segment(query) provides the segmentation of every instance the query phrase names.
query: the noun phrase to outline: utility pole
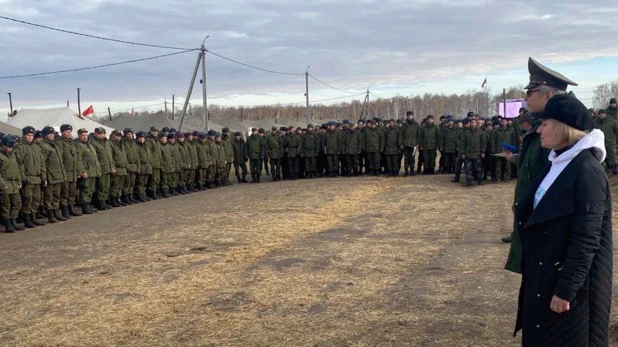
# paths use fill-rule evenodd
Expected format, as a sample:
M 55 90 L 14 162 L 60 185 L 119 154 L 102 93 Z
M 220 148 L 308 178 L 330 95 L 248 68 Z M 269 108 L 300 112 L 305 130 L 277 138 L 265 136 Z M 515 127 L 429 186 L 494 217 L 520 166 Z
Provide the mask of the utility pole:
M 10 117 L 14 116 L 13 115 L 13 110 L 12 97 L 12 93 L 8 92 L 10 93 L 7 93 L 9 97 L 10 109 Z
M 206 130 L 208 117 L 206 96 L 205 63 L 205 55 L 206 51 L 205 46 L 205 40 L 210 36 L 207 36 L 202 43 L 200 51 L 198 55 L 195 67 L 193 73 L 192 77 L 184 104 L 180 123 L 178 131 L 182 131 L 181 130 L 184 120 L 189 102 L 195 82 L 196 77 L 200 67 L 200 62 L 202 66 L 202 80 L 203 86 L 202 90 L 203 94 L 204 112 L 203 116 L 204 118 L 204 126 Z
M 507 116 L 506 112 L 507 108 L 506 103 L 506 90 L 507 89 L 503 88 L 503 110 L 504 118 L 508 117 Z
M 206 73 L 206 62 L 205 64 L 206 56 L 205 42 L 209 35 L 203 41 L 201 48 L 202 58 L 201 56 L 202 64 L 202 89 L 203 103 L 204 131 L 207 132 L 208 130 L 208 120 L 209 116 L 207 106 L 207 96 Z
M 309 76 L 308 71 L 310 67 L 310 65 L 309 65 L 306 70 L 305 77 L 306 75 L 306 94 L 305 92 L 306 100 L 306 124 L 308 125 L 310 121 L 310 117 L 309 100 Z
M 175 108 L 175 96 L 173 93 L 172 98 L 172 114 L 171 119 L 174 120 Z
M 108 107 L 108 113 L 109 119 L 111 122 L 112 118 L 110 107 Z
M 78 112 L 79 116 L 82 117 L 81 110 L 81 106 L 80 101 L 81 103 L 80 94 L 80 89 L 82 88 L 77 88 L 77 96 Z
M 168 117 L 168 110 L 167 105 L 167 101 L 166 98 L 164 102 L 165 116 Z
M 243 108 L 241 105 L 240 112 L 240 122 L 243 122 Z

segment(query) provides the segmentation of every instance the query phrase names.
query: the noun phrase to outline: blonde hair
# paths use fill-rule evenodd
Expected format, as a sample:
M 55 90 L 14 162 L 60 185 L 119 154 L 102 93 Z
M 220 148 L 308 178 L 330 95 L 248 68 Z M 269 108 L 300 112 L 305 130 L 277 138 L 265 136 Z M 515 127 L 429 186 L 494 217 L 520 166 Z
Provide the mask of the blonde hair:
M 556 120 L 556 131 L 559 136 L 562 140 L 566 142 L 568 147 L 572 146 L 588 134 L 588 131 L 584 131 L 576 129 L 570 126 Z

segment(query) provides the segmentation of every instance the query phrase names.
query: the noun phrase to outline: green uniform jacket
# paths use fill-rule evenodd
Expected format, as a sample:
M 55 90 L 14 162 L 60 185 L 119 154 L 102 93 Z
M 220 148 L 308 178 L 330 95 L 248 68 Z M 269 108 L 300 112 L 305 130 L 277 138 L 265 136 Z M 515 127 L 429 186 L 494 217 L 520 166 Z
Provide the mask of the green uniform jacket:
M 163 173 L 167 174 L 175 172 L 174 163 L 174 156 L 173 152 L 174 150 L 171 144 L 168 143 L 164 144 L 160 144 L 161 169 Z
M 456 144 L 457 152 L 461 154 L 463 153 L 465 145 L 465 136 L 469 129 L 463 128 L 459 129 L 457 129 L 456 140 Z
M 18 165 L 16 156 L 14 152 L 8 153 L 2 148 L 0 148 L 0 185 L 6 194 L 19 194 L 19 186 L 23 179 L 20 173 L 19 165 Z
M 385 138 L 385 155 L 394 155 L 399 153 L 399 136 L 400 138 L 399 132 L 397 128 L 389 128 L 384 130 Z
M 268 136 L 267 141 L 267 148 L 268 156 L 272 159 L 281 159 L 282 155 L 283 146 L 284 140 L 280 134 L 281 133 L 277 132 L 273 135 Z
M 186 140 L 183 142 L 178 142 L 175 146 L 177 147 L 179 155 L 180 155 L 180 167 L 183 169 L 192 169 L 190 155 L 191 150 L 190 146 Z
M 411 120 L 405 120 L 403 127 L 400 132 L 400 144 L 405 147 L 414 147 L 418 145 L 418 138 L 420 129 L 420 125 L 413 119 Z
M 132 139 L 122 138 L 120 142 L 121 149 L 123 150 L 126 156 L 127 162 L 126 168 L 129 173 L 133 173 L 137 172 L 140 167 L 140 165 L 137 150 L 137 143 Z
M 615 156 L 616 154 L 616 147 L 618 143 L 618 120 L 615 119 L 608 116 L 603 120 L 597 118 L 594 122 L 594 128 L 601 130 L 605 136 L 605 146 L 607 151 L 607 155 L 610 156 L 610 155 Z
M 86 142 L 76 141 L 76 148 L 80 155 L 81 161 L 81 165 L 83 169 L 87 174 L 89 178 L 94 178 L 98 177 L 101 173 L 101 168 L 98 160 L 96 151 L 92 144 Z
M 162 164 L 161 151 L 161 145 L 160 141 L 157 137 L 152 135 L 150 132 L 146 139 L 145 143 L 149 148 L 152 155 L 152 159 L 151 164 L 154 169 L 160 169 Z
M 90 142 L 94 148 L 96 152 L 99 162 L 101 170 L 101 174 L 110 174 L 113 167 L 115 170 L 115 164 L 112 156 L 111 141 L 105 138 L 101 140 L 95 137 Z
M 480 159 L 481 154 L 485 154 L 487 147 L 487 135 L 485 131 L 476 127 L 475 129 L 465 132 L 464 147 L 463 154 L 465 154 L 467 159 Z
M 443 129 L 442 144 L 441 142 L 440 150 L 445 153 L 454 153 L 457 151 L 458 131 L 454 127 L 450 128 L 446 127 L 448 128 Z
M 187 145 L 187 150 L 190 161 L 191 167 L 189 168 L 193 169 L 197 169 L 199 166 L 198 152 L 198 148 L 199 140 L 195 139 L 190 142 L 185 141 Z
M 152 154 L 148 145 L 144 141 L 144 144 L 136 143 L 136 150 L 138 158 L 138 161 L 140 169 L 140 175 L 149 175 L 153 172 L 151 163 L 152 159 Z
M 260 159 L 265 157 L 266 151 L 265 140 L 258 135 L 252 135 L 247 139 L 245 152 L 248 159 Z
M 227 149 L 226 151 L 226 146 L 223 140 L 221 142 L 217 143 L 215 143 L 218 153 L 218 167 L 223 168 L 226 166 L 226 161 L 228 160 Z M 263 144 L 264 141 L 263 138 L 261 138 Z
M 171 144 L 168 139 L 166 146 L 170 147 L 171 154 L 172 156 L 173 168 L 173 172 L 177 172 L 175 173 L 181 172 L 181 169 L 185 168 L 186 164 L 184 163 L 183 162 L 183 154 L 182 156 L 180 145 L 177 143 Z
M 301 153 L 301 144 L 302 140 L 301 136 L 299 136 L 295 134 L 291 134 L 285 138 L 284 145 L 284 150 L 287 154 L 288 157 L 292 158 L 300 155 Z
M 206 143 L 207 153 L 207 157 L 209 160 L 209 166 L 213 165 L 216 166 L 218 165 L 218 157 L 219 159 L 218 153 L 218 149 L 214 140 L 212 140 L 208 139 Z
M 439 141 L 438 136 L 438 127 L 434 124 L 431 125 L 427 124 L 421 128 L 419 139 L 419 143 L 420 147 L 424 150 L 432 150 L 437 149 Z
M 60 147 L 53 141 L 44 138 L 40 144 L 45 161 L 46 169 L 46 175 L 49 183 L 52 184 L 63 183 L 66 179 L 66 175 L 62 159 L 62 151 Z
M 198 164 L 198 168 L 203 169 L 207 169 L 210 164 L 210 157 L 208 151 L 209 147 L 208 146 L 208 140 L 203 141 L 200 139 L 196 146 L 197 148 Z
M 349 130 L 344 133 L 344 140 L 345 154 L 350 155 L 356 155 L 360 154 L 363 145 L 361 132 L 357 130 Z
M 612 117 L 613 119 L 618 120 L 618 108 L 609 107 L 609 105 L 605 110 L 608 116 L 608 117 Z
M 66 180 L 69 182 L 74 182 L 79 177 L 83 174 L 84 170 L 81 164 L 81 159 L 77 150 L 76 149 L 76 145 L 73 139 L 67 139 L 62 137 L 56 141 L 62 152 L 62 158 L 64 167 L 66 174 Z
M 46 180 L 46 169 L 41 148 L 33 142 L 29 144 L 26 141 L 23 137 L 21 141 L 15 148 L 14 152 L 16 156 L 21 176 L 26 180 L 28 184 L 40 184 Z
M 335 130 L 331 131 L 327 130 L 324 136 L 324 142 L 323 147 L 325 151 L 325 154 L 330 155 L 335 155 L 341 153 L 341 137 L 339 133 Z
M 319 156 L 318 155 L 320 144 L 318 135 L 314 131 L 308 132 L 301 136 L 301 154 L 305 157 L 311 158 Z
M 226 154 L 226 161 L 228 162 L 232 162 L 234 155 L 232 143 L 233 139 L 228 135 L 230 134 L 223 134 L 222 137 L 222 143 L 224 147 Z
M 112 140 L 110 139 L 109 141 L 111 149 L 112 156 L 116 171 L 115 175 L 122 176 L 127 176 L 127 157 L 125 153 L 122 149 L 119 141 Z
M 367 153 L 381 153 L 384 149 L 384 139 L 383 134 L 380 130 L 368 128 L 365 133 L 365 149 Z
M 232 143 L 233 151 L 234 152 L 233 161 L 234 164 L 241 164 L 245 162 L 246 162 L 245 147 L 245 142 L 243 138 L 242 137 L 238 140 L 234 139 Z
M 503 152 L 502 142 L 514 145 L 518 143 L 516 139 L 514 128 L 508 126 L 506 130 L 500 127 L 493 130 L 491 138 L 491 153 L 494 154 Z
M 536 132 L 539 126 L 537 126 L 525 135 L 515 164 L 518 166 L 518 176 L 514 196 L 514 202 L 520 201 L 525 196 L 539 174 L 549 163 L 548 157 L 551 151 L 541 147 L 540 135 Z M 519 236 L 519 227 L 515 222 L 514 226 L 513 239 L 511 243 L 510 250 L 505 269 L 518 273 L 521 273 L 523 253 L 521 243 Z

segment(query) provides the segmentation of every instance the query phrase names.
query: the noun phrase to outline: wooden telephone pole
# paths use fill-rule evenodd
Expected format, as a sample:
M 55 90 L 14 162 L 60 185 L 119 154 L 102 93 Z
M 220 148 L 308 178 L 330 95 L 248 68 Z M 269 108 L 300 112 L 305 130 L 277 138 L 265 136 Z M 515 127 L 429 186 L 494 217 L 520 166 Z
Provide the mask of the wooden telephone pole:
M 203 122 L 204 130 L 207 131 L 208 129 L 208 123 L 207 98 L 206 77 L 206 73 L 205 56 L 207 51 L 205 48 L 205 42 L 209 35 L 204 40 L 201 46 L 200 50 L 189 87 L 186 99 L 185 100 L 182 113 L 181 120 L 178 131 L 181 131 L 187 109 L 193 89 L 198 72 L 201 64 L 202 68 L 202 79 L 203 113 Z

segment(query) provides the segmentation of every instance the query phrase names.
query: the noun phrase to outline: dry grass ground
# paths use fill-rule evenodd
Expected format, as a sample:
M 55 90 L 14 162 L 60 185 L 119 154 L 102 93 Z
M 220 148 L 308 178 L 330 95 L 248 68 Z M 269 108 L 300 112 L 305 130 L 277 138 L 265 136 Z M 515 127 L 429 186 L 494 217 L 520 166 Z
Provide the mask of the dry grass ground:
M 502 269 L 509 248 L 499 240 L 508 233 L 513 219 L 509 209 L 514 184 L 497 184 L 466 188 L 448 182 L 450 177 L 324 179 L 240 185 L 122 208 L 12 235 L 0 234 L 0 345 L 7 346 L 517 346 L 521 340 L 512 337 L 519 277 Z M 612 325 L 618 321 L 613 312 Z

